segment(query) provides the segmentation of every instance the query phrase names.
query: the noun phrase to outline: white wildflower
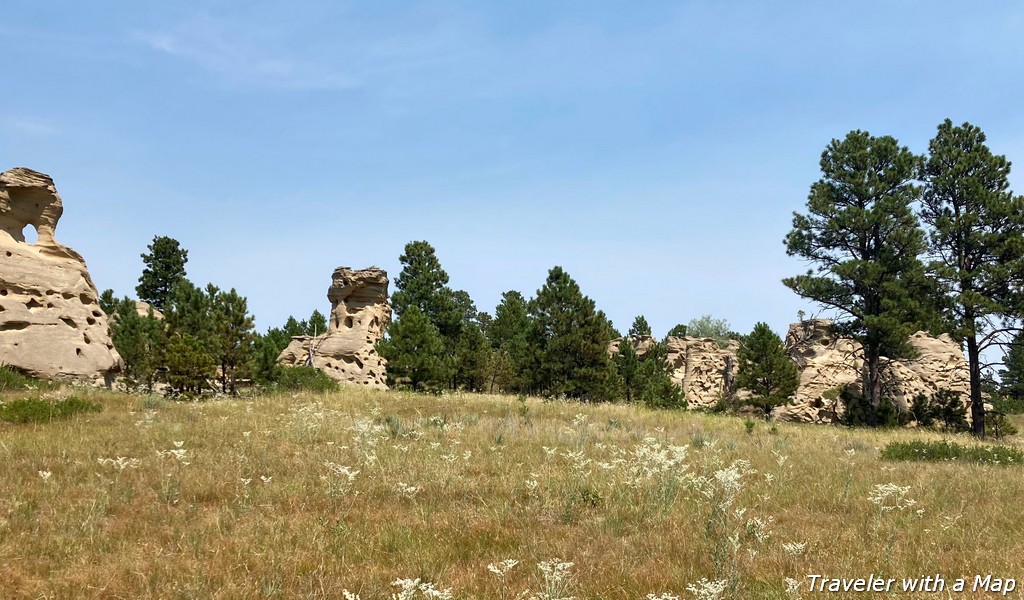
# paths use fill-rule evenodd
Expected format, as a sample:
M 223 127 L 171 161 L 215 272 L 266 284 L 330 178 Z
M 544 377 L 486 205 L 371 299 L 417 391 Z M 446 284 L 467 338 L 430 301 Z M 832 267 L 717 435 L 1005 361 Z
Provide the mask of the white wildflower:
M 40 477 L 41 477 L 44 482 L 48 482 L 50 479 L 52 475 L 51 471 L 41 470 L 37 472 Z
M 876 484 L 873 491 L 869 494 L 868 499 L 871 503 L 877 505 L 882 512 L 888 512 L 896 510 L 902 510 L 916 504 L 916 500 L 906 498 L 907 493 L 911 490 L 910 486 L 899 486 L 893 483 L 887 483 L 885 484 Z
M 799 556 L 803 554 L 805 550 L 806 546 L 806 542 L 787 542 L 782 544 L 785 552 L 792 556 Z
M 519 560 L 507 559 L 500 562 L 496 565 L 492 563 L 488 565 L 488 571 L 495 574 L 500 578 L 504 578 L 510 570 L 519 564 Z
M 696 584 L 687 584 L 687 590 L 694 595 L 695 600 L 720 600 L 727 587 L 727 580 L 718 580 L 710 581 L 705 578 L 701 578 Z

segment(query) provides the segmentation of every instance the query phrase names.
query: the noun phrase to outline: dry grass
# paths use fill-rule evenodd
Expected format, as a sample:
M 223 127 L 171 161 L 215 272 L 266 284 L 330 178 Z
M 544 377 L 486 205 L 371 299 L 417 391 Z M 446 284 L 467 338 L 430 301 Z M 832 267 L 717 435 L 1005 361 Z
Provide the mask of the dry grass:
M 105 411 L 47 424 L 0 426 L 0 598 L 341 598 L 343 588 L 368 598 L 391 598 L 396 578 L 419 578 L 460 598 L 509 598 L 549 591 L 536 564 L 557 557 L 573 563 L 563 594 L 584 598 L 641 598 L 664 592 L 692 598 L 686 587 L 703 578 L 725 581 L 724 598 L 789 598 L 784 578 L 801 579 L 806 599 L 807 575 L 905 577 L 941 574 L 950 580 L 980 574 L 1020 578 L 1024 572 L 1019 503 L 1024 494 L 1022 467 L 881 462 L 878 450 L 892 439 L 938 439 L 937 433 L 857 430 L 761 423 L 748 435 L 741 419 L 691 413 L 657 412 L 617 405 L 590 406 L 492 396 L 456 395 L 441 397 L 348 390 L 332 395 L 281 396 L 191 404 L 105 393 L 86 394 Z M 914 505 L 884 510 L 868 500 L 878 484 L 905 486 Z M 521 561 L 502 579 L 487 568 L 505 559 Z

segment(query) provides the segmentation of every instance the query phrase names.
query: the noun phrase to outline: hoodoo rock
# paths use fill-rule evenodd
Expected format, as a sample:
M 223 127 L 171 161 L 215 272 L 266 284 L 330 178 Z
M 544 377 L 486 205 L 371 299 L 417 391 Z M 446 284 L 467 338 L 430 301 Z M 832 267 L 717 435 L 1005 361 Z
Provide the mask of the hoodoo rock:
M 391 317 L 391 308 L 388 302 L 388 277 L 384 270 L 377 268 L 358 270 L 340 266 L 334 271 L 328 295 L 332 307 L 328 330 L 325 334 L 316 336 L 295 336 L 277 360 L 280 364 L 292 366 L 311 364 L 336 380 L 381 389 L 386 389 L 386 361 L 376 352 L 375 345 L 382 337 Z
M 63 211 L 62 202 L 50 176 L 24 168 L 16 168 L 0 173 L 0 363 L 35 377 L 51 379 L 88 380 L 109 385 L 121 362 L 109 335 L 106 316 L 98 304 L 98 292 L 79 253 L 55 241 L 54 232 Z M 23 232 L 30 226 L 36 231 L 36 242 L 28 242 Z
M 829 319 L 813 319 L 790 325 L 786 340 L 787 351 L 800 370 L 800 383 L 791 403 L 775 408 L 773 417 L 781 420 L 811 422 L 834 422 L 842 416 L 844 409 L 838 392 L 848 386 L 860 386 L 864 366 L 862 348 L 858 342 L 835 335 Z M 915 397 L 922 394 L 927 397 L 944 390 L 955 392 L 967 403 L 969 398 L 969 368 L 960 347 L 946 334 L 934 337 L 924 332 L 916 332 L 908 340 L 918 356 L 906 359 L 882 359 L 881 375 L 884 396 L 901 410 L 909 409 Z

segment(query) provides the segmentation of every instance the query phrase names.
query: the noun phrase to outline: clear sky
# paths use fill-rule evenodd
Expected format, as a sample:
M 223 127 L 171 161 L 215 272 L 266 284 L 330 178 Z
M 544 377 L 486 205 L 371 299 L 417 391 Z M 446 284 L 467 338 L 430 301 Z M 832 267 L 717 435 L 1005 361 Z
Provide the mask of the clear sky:
M 491 311 L 508 288 L 532 297 L 553 265 L 562 265 L 623 331 L 637 314 L 645 314 L 656 334 L 708 312 L 744 333 L 763 319 L 781 334 L 801 309 L 816 312 L 779 282 L 807 267 L 784 251 L 792 211 L 802 210 L 825 144 L 855 128 L 892 136 L 921 153 L 943 118 L 972 122 L 987 132 L 991 148 L 1024 166 L 1024 4 L 1016 2 L 786 2 L 424 1 L 162 2 L 5 0 L 0 30 L 4 83 L 0 98 L 0 170 L 22 165 L 53 175 L 66 207 L 56 238 L 84 254 L 98 288 L 132 295 L 142 266 L 139 255 L 156 234 L 176 237 L 189 251 L 188 276 L 201 286 L 209 281 L 247 296 L 260 330 L 329 306 L 325 296 L 333 267 L 381 265 L 395 278 L 404 243 L 424 238 L 434 246 L 454 288 L 467 290 L 481 310 Z M 1024 174 L 1014 175 L 1014 190 L 1024 193 Z

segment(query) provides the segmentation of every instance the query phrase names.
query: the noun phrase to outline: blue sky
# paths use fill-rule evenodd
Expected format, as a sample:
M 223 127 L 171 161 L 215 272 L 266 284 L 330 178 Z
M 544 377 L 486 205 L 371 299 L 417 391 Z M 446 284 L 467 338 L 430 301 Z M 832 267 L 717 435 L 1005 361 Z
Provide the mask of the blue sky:
M 1013 2 L 500 2 L 47 2 L 7 0 L 0 31 L 6 83 L 0 97 L 0 169 L 24 165 L 53 175 L 66 206 L 56 237 L 84 254 L 98 288 L 133 294 L 142 265 L 139 256 L 154 235 L 174 236 L 189 250 L 188 276 L 247 295 L 260 330 L 329 306 L 325 295 L 333 267 L 379 265 L 395 277 L 404 243 L 425 238 L 435 247 L 453 287 L 468 290 L 480 309 L 491 311 L 506 289 L 533 295 L 553 265 L 562 265 L 623 331 L 637 314 L 645 314 L 657 334 L 707 312 L 744 332 L 764 320 L 781 334 L 800 310 L 817 311 L 780 284 L 780 278 L 806 270 L 781 244 L 794 210 L 802 210 L 824 146 L 854 128 L 893 136 L 920 153 L 945 117 L 982 126 L 994 151 L 1024 162 L 1024 41 L 1024 5 Z M 1013 178 L 1015 191 L 1024 192 L 1020 171 Z

